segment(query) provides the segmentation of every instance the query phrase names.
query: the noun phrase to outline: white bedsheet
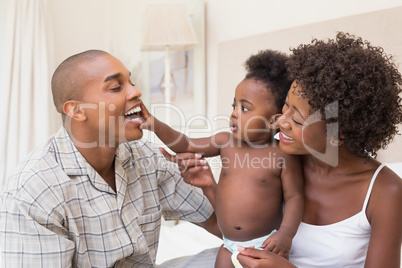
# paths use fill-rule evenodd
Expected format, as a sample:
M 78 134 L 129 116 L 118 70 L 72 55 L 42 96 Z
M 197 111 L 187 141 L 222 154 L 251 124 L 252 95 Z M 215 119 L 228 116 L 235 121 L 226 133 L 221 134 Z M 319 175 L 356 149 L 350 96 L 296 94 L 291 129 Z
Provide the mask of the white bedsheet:
M 218 247 L 222 244 L 222 240 L 215 236 L 209 233 L 201 227 L 185 221 L 179 221 L 178 225 L 172 221 L 163 221 L 162 224 L 159 245 L 156 261 L 157 265 L 163 262 L 177 257 L 193 255 L 210 248 Z

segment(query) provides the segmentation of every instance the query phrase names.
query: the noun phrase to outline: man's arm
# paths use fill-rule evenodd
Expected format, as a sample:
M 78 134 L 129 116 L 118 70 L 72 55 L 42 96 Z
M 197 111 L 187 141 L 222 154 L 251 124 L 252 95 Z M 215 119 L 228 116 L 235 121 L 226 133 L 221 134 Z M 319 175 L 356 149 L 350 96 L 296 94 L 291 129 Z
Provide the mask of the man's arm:
M 9 192 L 4 192 L 1 197 L 0 223 L 1 257 L 0 257 L 2 264 L 6 267 L 30 267 L 34 266 L 43 267 L 71 267 L 75 250 L 75 243 L 67 238 L 67 230 L 43 208 L 48 205 L 41 206 L 33 200 L 31 201 L 20 195 L 14 195 Z M 45 192 L 42 196 L 46 196 Z
M 201 155 L 192 153 L 183 153 L 175 155 L 171 155 L 162 148 L 159 148 L 161 152 L 168 161 L 174 162 L 178 164 L 183 180 L 187 183 L 202 189 L 203 193 L 208 199 L 215 210 L 215 192 L 217 184 L 209 167 L 207 162 Z
M 177 163 L 181 172 L 182 177 L 185 182 L 194 186 L 201 188 L 204 194 L 208 199 L 215 210 L 215 194 L 216 182 L 208 165 L 206 161 L 198 155 L 191 153 L 183 153 L 175 155 L 171 155 L 162 148 L 160 150 L 161 152 L 167 160 Z M 213 214 L 205 221 L 200 223 L 193 223 L 205 229 L 209 232 L 222 239 L 222 235 L 219 229 L 215 213 L 211 213 Z
M 212 213 L 211 217 L 207 220 L 205 222 L 199 223 L 194 223 L 197 225 L 203 228 L 212 234 L 222 239 L 222 234 L 220 230 L 218 225 L 217 220 L 215 213 Z

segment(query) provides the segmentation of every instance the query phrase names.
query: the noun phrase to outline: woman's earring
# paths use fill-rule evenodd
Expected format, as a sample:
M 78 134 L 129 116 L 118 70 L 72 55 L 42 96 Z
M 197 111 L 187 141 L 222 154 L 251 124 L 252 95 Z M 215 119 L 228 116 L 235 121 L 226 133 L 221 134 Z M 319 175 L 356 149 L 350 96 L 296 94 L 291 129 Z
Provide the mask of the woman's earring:
M 331 137 L 330 142 L 331 145 L 334 146 L 340 147 L 342 144 L 342 139 L 341 141 L 338 137 L 338 139 L 333 139 L 335 138 Z

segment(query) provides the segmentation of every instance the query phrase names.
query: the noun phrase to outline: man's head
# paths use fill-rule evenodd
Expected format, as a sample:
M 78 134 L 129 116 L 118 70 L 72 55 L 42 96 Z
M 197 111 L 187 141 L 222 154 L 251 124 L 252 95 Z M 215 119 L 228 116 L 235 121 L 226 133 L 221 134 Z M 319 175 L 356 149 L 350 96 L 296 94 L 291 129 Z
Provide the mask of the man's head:
M 115 146 L 124 141 L 139 139 L 142 135 L 142 130 L 138 129 L 141 123 L 139 107 L 141 102 L 140 98 L 141 94 L 134 86 L 130 79 L 131 72 L 117 59 L 104 51 L 94 50 L 89 50 L 70 57 L 61 63 L 54 73 L 52 80 L 52 88 L 54 101 L 57 111 L 63 115 L 63 122 L 66 129 L 80 142 L 80 146 L 86 146 L 90 143 L 99 146 Z
M 86 76 L 83 72 L 83 65 L 87 64 L 94 61 L 98 57 L 103 55 L 107 55 L 109 53 L 99 50 L 90 50 L 71 56 L 63 61 L 57 68 L 54 73 L 52 78 L 51 85 L 53 97 L 54 104 L 56 109 L 59 113 L 63 114 L 63 106 L 66 101 L 71 100 L 78 100 L 81 98 L 83 91 L 83 86 L 86 81 Z

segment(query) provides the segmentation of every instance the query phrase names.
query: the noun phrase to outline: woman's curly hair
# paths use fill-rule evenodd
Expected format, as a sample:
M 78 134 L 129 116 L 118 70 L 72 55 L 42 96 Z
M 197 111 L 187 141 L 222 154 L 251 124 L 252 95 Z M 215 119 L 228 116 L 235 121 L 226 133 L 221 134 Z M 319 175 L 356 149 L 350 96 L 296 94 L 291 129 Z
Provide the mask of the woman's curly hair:
M 329 105 L 337 102 L 338 115 L 335 119 L 338 125 L 341 146 L 358 156 L 363 157 L 371 156 L 376 157 L 376 152 L 380 149 L 384 149 L 398 132 L 398 124 L 402 122 L 402 102 L 400 97 L 402 82 L 401 75 L 391 56 L 385 54 L 382 47 L 375 47 L 368 42 L 347 33 L 340 32 L 336 35 L 336 40 L 330 39 L 326 42 L 322 40 L 313 39 L 310 44 L 301 45 L 291 50 L 293 54 L 288 61 L 288 68 L 291 79 L 296 81 L 302 88 L 301 94 L 308 99 L 311 106 L 310 114 L 319 110 L 322 114 Z M 338 133 L 332 133 L 328 130 L 330 137 L 338 137 Z M 332 119 L 326 119 L 329 123 Z
M 263 82 L 270 91 L 274 97 L 277 111 L 280 112 L 285 102 L 286 97 L 292 83 L 289 77 L 286 65 L 286 63 L 289 58 L 287 54 L 277 51 L 268 49 L 260 51 L 256 54 L 249 57 L 246 61 L 244 65 L 247 72 L 245 78 L 246 79 L 254 79 L 258 81 Z

